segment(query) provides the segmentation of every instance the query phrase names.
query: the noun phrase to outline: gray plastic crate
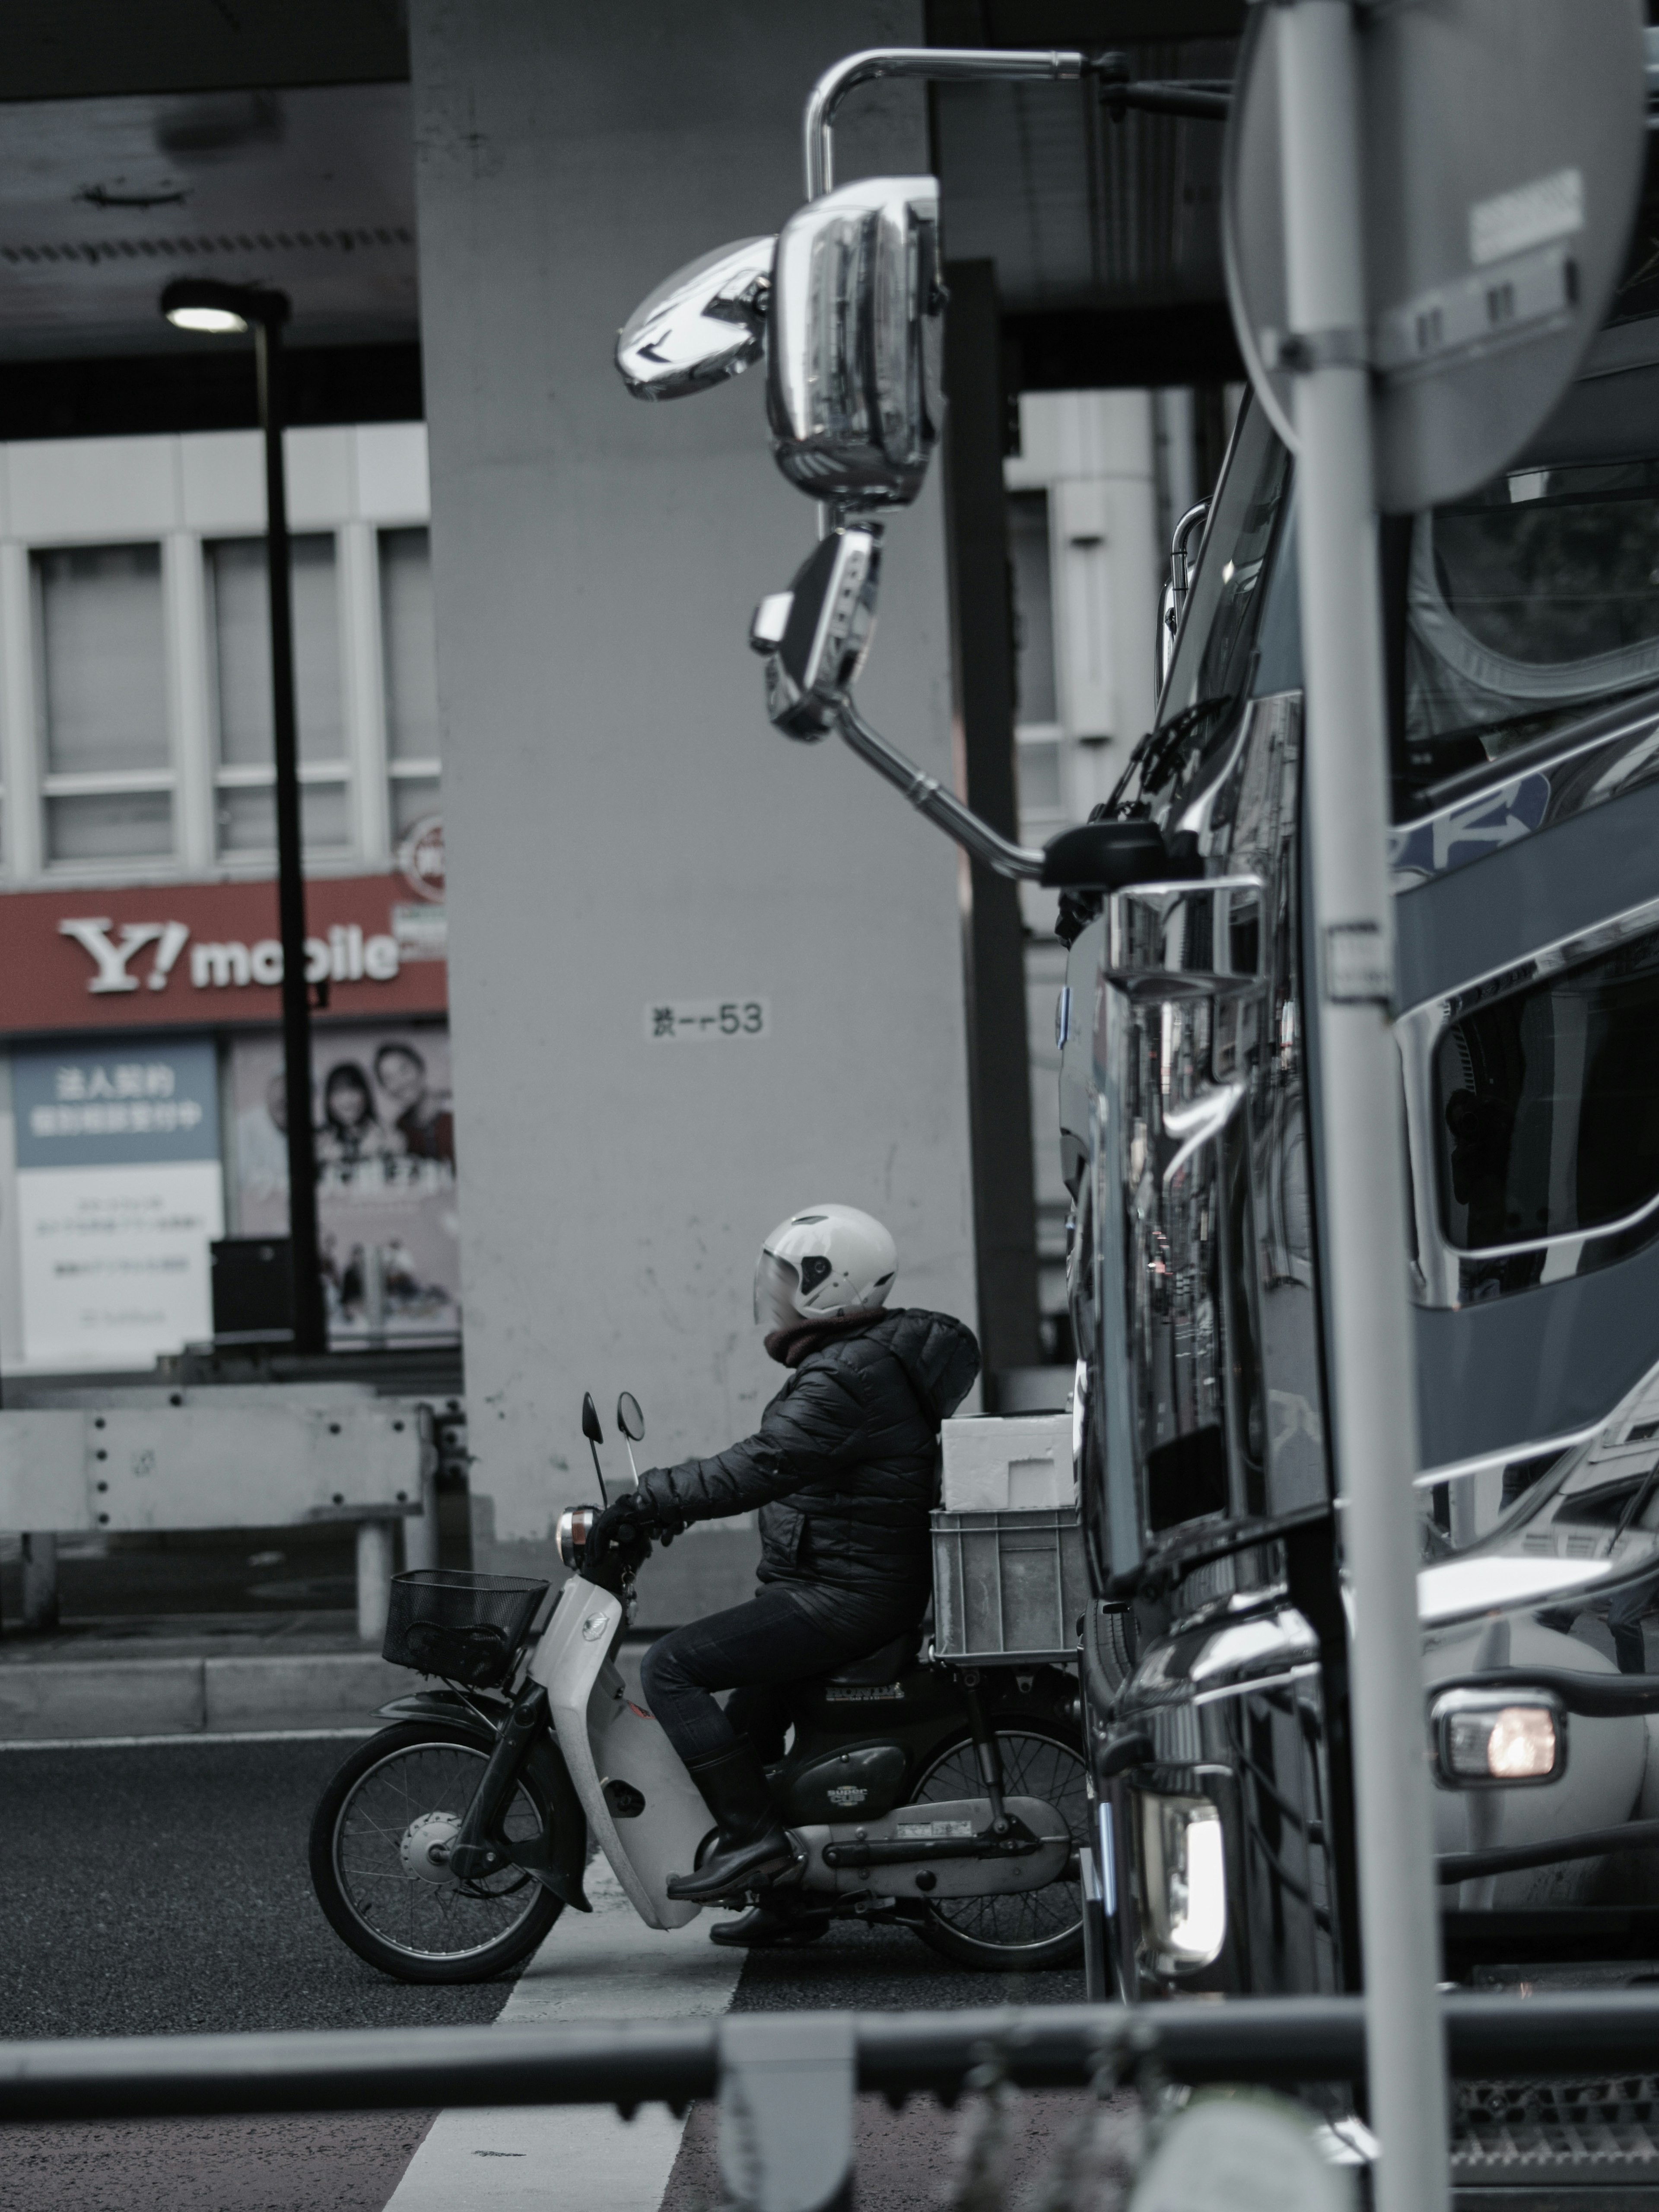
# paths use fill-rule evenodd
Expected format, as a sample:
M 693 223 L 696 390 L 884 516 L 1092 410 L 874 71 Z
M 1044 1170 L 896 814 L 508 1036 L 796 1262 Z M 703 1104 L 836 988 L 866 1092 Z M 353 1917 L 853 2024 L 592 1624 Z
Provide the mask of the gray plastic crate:
M 1074 1662 L 1079 1618 L 1087 1607 L 1088 1590 L 1081 1530 L 1075 1508 L 994 1512 L 933 1512 L 935 1650 L 939 1657 L 995 1664 L 1022 1661 Z

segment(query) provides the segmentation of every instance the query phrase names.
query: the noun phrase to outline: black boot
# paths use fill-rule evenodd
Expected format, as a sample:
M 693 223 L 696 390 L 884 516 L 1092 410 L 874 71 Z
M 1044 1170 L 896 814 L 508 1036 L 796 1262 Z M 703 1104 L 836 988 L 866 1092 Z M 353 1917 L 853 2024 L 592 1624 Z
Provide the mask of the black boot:
M 734 1921 L 720 1923 L 710 1928 L 710 1940 L 719 1947 L 750 1948 L 803 1947 L 818 1940 L 830 1928 L 831 1915 L 827 1909 L 815 1909 L 805 1905 L 766 1899 Z
M 720 1899 L 775 1875 L 793 1863 L 793 1851 L 773 1804 L 760 1759 L 746 1739 L 712 1758 L 687 1763 L 687 1770 L 719 1826 L 713 1850 L 695 1872 L 672 1876 L 666 1885 L 668 1896 L 676 1899 L 702 1902 Z

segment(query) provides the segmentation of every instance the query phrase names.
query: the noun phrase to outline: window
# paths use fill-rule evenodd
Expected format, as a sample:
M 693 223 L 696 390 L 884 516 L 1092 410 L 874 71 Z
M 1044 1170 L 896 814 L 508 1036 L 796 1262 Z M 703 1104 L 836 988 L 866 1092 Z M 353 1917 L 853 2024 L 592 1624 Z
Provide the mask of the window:
M 221 540 L 206 547 L 216 678 L 218 751 L 215 778 L 218 849 L 222 855 L 272 853 L 276 844 L 268 587 L 264 539 Z M 349 775 L 344 745 L 339 611 L 334 538 L 318 533 L 291 540 L 294 647 L 304 843 L 309 849 L 343 849 L 352 842 Z
M 1011 493 L 1007 504 L 1014 650 L 1017 793 L 1023 836 L 1039 842 L 1063 818 L 1065 800 L 1061 738 L 1057 690 L 1055 636 L 1049 540 L 1049 502 L 1046 490 Z
M 1606 1228 L 1638 1212 L 1659 1196 L 1659 933 L 1653 933 L 1474 1008 L 1449 1025 L 1435 1054 L 1436 1103 L 1442 1155 L 1443 1207 L 1449 1241 L 1463 1251 L 1524 1243 Z
M 1018 796 L 1021 817 L 1059 815 L 1063 811 L 1060 747 L 1058 738 L 1028 738 L 1022 735 L 1017 746 Z
M 1611 697 L 1659 681 L 1659 461 L 1639 459 L 1595 465 L 1516 469 L 1468 500 L 1413 521 L 1406 589 L 1405 739 L 1407 782 L 1416 792 L 1545 737 Z
M 60 863 L 166 857 L 173 852 L 173 770 L 170 754 L 161 548 L 143 544 L 46 551 L 34 556 L 46 858 Z
M 1016 673 L 1016 722 L 1022 725 L 1054 725 L 1058 720 L 1048 494 L 1040 490 L 1012 494 L 1007 503 L 1015 620 Z
M 379 545 L 391 822 L 394 842 L 401 840 L 416 823 L 440 810 L 440 745 L 435 676 L 434 630 L 428 532 L 423 527 L 381 531 Z

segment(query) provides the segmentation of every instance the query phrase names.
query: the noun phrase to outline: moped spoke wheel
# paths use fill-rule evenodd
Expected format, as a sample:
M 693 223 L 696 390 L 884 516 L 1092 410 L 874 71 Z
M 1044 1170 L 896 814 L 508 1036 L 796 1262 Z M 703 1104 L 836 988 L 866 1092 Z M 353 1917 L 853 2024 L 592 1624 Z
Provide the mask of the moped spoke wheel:
M 313 1819 L 310 1867 L 319 1904 L 337 1934 L 367 1961 L 402 1979 L 428 1984 L 484 1980 L 523 1961 L 543 1939 L 562 1911 L 562 1902 L 522 1869 L 510 1864 L 481 1878 L 462 1880 L 449 1870 L 447 1852 L 483 1773 L 489 1747 L 483 1739 L 440 1723 L 410 1723 L 386 1729 L 348 1759 L 325 1792 Z M 550 1814 L 527 1777 L 518 1784 L 500 1826 L 507 1843 L 531 1842 L 548 1828 Z
M 915 1930 L 934 1950 L 962 1965 L 983 1971 L 1032 1972 L 1069 1966 L 1083 1957 L 1081 1886 L 1076 1879 L 1061 1879 L 1039 1889 L 930 1901 Z M 1055 1808 L 1079 1846 L 1087 1840 L 1088 1820 L 1085 1763 L 1079 1748 L 1042 1723 L 1004 1717 L 994 1723 L 1001 1752 L 1006 1796 L 1033 1797 Z M 971 1738 L 966 1735 L 938 1754 L 910 1795 L 914 1802 L 979 1798 L 984 1792 Z

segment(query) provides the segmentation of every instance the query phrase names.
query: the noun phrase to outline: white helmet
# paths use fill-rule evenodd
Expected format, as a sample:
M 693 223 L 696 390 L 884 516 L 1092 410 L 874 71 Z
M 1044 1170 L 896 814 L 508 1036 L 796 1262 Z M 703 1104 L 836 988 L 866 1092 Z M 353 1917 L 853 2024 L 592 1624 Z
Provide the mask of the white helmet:
M 756 1270 L 755 1319 L 769 1330 L 790 1328 L 799 1322 L 882 1304 L 890 1291 L 896 1267 L 896 1249 L 890 1232 L 871 1215 L 851 1206 L 826 1203 L 788 1218 L 765 1240 Z

